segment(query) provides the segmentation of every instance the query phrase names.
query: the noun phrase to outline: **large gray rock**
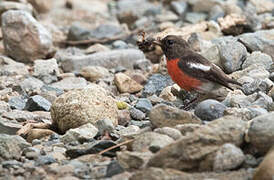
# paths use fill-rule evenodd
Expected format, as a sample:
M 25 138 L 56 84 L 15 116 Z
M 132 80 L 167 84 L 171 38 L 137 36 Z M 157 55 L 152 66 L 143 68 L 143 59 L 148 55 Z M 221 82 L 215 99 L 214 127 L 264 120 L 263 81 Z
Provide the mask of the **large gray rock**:
M 238 37 L 240 41 L 244 44 L 249 51 L 260 51 L 269 55 L 273 58 L 274 58 L 274 31 L 273 29 L 271 30 L 265 30 L 257 31 L 253 33 L 246 33 L 239 36 Z
M 247 139 L 253 146 L 255 146 L 258 151 L 262 153 L 266 153 L 274 144 L 273 140 L 274 136 L 274 112 L 269 112 L 271 113 L 264 114 L 253 119 L 252 120 L 251 124 L 248 130 Z
M 85 79 L 81 77 L 67 77 L 57 82 L 52 83 L 51 86 L 55 88 L 61 89 L 62 90 L 67 91 L 75 89 L 82 89 L 86 87 L 88 85 L 86 79 Z
M 126 49 L 124 50 L 116 50 L 105 52 L 100 52 L 89 55 L 83 56 L 71 56 L 64 55 L 59 57 L 60 62 L 61 60 L 61 65 L 64 71 L 67 72 L 77 71 L 79 72 L 83 67 L 90 66 L 101 66 L 109 69 L 110 68 L 115 68 L 118 66 L 124 66 L 122 67 L 133 69 L 133 66 L 135 62 L 146 57 L 144 55 L 140 50 L 130 49 Z
M 0 161 L 4 159 L 5 160 L 16 158 L 16 159 L 21 157 L 22 150 L 27 147 L 29 147 L 32 145 L 28 143 L 21 137 L 16 135 L 11 135 L 1 134 L 0 137 L 0 145 L 1 143 L 0 150 Z
M 3 40 L 6 53 L 13 58 L 18 61 L 25 62 L 32 62 L 37 59 L 41 59 L 46 57 L 50 53 L 52 46 L 52 39 L 51 35 L 44 26 L 43 26 L 38 22 L 28 13 L 24 11 L 18 10 L 11 10 L 6 12 L 2 16 L 2 26 Z
M 64 133 L 67 130 L 71 128 L 76 128 L 84 124 L 88 123 L 95 124 L 98 120 L 106 118 L 112 120 L 114 125 L 117 125 L 118 118 L 117 111 L 117 106 L 113 98 L 107 95 L 106 90 L 99 86 L 95 84 L 90 84 L 87 88 L 75 90 L 70 91 L 58 97 L 54 102 L 51 107 L 51 115 L 53 123 L 56 124 L 59 130 Z
M 181 170 L 196 170 L 202 167 L 206 170 L 212 170 L 213 160 L 211 161 L 207 159 L 209 157 L 219 149 L 223 144 L 227 143 L 231 143 L 239 146 L 243 143 L 244 137 L 244 133 L 246 129 L 246 124 L 247 123 L 236 117 L 230 116 L 225 116 L 216 120 L 212 121 L 206 125 L 200 127 L 192 132 L 190 132 L 175 142 L 165 147 L 156 153 L 154 157 L 150 159 L 148 165 L 154 167 L 173 168 Z M 205 163 L 208 165 L 204 168 Z
M 240 69 L 242 64 L 245 59 L 247 55 L 247 51 L 245 46 L 239 42 L 236 41 L 236 39 L 232 39 L 220 38 L 225 40 L 219 43 L 219 47 L 220 61 L 222 66 L 227 73 L 231 73 L 235 71 Z

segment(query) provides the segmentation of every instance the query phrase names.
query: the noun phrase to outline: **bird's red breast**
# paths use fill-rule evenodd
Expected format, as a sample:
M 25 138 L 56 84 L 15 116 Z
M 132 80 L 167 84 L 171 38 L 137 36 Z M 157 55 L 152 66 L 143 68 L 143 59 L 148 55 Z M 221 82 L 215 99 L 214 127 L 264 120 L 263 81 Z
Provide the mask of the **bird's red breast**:
M 178 63 L 178 62 L 180 59 L 179 58 L 177 59 L 167 60 L 167 66 L 168 72 L 174 82 L 178 84 L 181 88 L 186 90 L 188 91 L 192 91 L 190 90 L 196 89 L 203 84 L 202 83 L 199 79 L 194 79 L 196 78 L 191 77 L 186 74 L 179 68 Z

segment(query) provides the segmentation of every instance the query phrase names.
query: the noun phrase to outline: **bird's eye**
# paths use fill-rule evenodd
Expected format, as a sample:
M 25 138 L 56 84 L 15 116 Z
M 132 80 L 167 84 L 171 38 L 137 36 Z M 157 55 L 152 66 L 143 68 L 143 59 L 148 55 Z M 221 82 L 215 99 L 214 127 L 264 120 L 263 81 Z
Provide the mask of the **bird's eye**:
M 167 40 L 167 44 L 170 46 L 174 44 L 174 41 L 172 40 Z

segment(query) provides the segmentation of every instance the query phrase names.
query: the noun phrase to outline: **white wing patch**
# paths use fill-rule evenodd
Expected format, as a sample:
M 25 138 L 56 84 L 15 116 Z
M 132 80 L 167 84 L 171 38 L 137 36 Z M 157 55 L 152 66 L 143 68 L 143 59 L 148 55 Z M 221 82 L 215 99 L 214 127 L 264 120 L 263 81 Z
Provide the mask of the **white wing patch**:
M 211 67 L 209 66 L 198 63 L 188 63 L 189 67 L 192 68 L 199 69 L 203 71 L 209 71 Z

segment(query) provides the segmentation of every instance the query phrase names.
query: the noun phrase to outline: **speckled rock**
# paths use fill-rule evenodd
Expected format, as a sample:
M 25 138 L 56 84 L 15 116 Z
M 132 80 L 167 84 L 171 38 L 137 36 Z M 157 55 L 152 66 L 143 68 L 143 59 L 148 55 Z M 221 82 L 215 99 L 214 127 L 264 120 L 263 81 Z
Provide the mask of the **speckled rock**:
M 115 102 L 112 97 L 108 96 L 106 90 L 99 86 L 95 84 L 90 84 L 87 88 L 80 90 L 73 90 L 62 95 L 57 98 L 52 105 L 51 110 L 51 115 L 53 123 L 57 125 L 58 128 L 62 133 L 71 128 L 75 128 L 87 123 L 95 124 L 95 122 L 101 119 L 108 118 L 113 121 L 113 125 L 117 125 L 118 117 L 117 112 L 118 110 Z

